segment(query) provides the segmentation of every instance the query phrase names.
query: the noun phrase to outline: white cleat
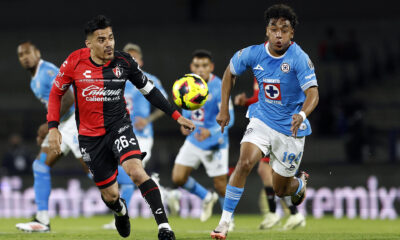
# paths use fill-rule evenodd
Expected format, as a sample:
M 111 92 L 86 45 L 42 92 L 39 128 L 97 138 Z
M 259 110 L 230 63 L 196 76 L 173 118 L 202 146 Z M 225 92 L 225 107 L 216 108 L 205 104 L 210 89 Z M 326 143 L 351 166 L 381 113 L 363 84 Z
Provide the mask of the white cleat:
M 261 223 L 259 227 L 259 229 L 265 229 L 263 230 L 270 229 L 279 223 L 280 219 L 280 217 L 275 213 L 269 212 L 264 216 L 264 220 Z
M 114 218 L 111 222 L 103 225 L 102 228 L 108 230 L 116 230 L 115 221 L 115 220 Z
M 42 223 L 35 219 L 33 221 L 26 223 L 20 223 L 16 224 L 16 228 L 22 231 L 27 232 L 37 232 L 41 233 L 50 232 L 50 225 L 47 225 Z
M 229 230 L 229 226 L 230 224 L 226 222 L 222 222 L 212 231 L 210 235 L 212 239 L 226 239 Z
M 306 226 L 306 222 L 305 217 L 300 213 L 296 213 L 298 214 L 290 215 L 283 227 L 283 230 L 290 230 L 295 229 L 299 227 L 304 227 Z
M 213 208 L 214 204 L 218 201 L 218 194 L 215 192 L 209 193 L 211 192 L 209 192 L 206 197 L 203 201 L 202 206 L 202 211 L 200 216 L 200 220 L 201 222 L 205 222 L 207 220 L 212 216 Z M 209 195 L 210 194 L 212 195 Z
M 180 208 L 180 203 L 181 193 L 180 191 L 175 189 L 175 190 L 168 191 L 168 193 L 166 199 L 167 204 L 170 212 L 170 215 L 174 215 L 175 216 L 179 214 Z

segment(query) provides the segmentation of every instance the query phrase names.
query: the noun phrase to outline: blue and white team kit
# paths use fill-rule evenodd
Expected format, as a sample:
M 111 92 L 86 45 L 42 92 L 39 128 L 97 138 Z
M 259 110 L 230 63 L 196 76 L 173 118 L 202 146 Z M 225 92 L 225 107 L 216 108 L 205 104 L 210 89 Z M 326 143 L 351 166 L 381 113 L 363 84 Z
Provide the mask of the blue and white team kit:
M 214 177 L 224 175 L 228 173 L 228 151 L 229 147 L 228 128 L 232 126 L 234 122 L 234 110 L 231 100 L 229 103 L 229 111 L 231 116 L 231 120 L 229 124 L 225 129 L 224 133 L 221 133 L 221 129 L 215 119 L 220 110 L 221 100 L 221 79 L 211 73 L 208 83 L 209 93 L 206 103 L 200 109 L 192 111 L 183 110 L 182 115 L 187 118 L 191 119 L 196 126 L 196 130 L 189 135 L 188 135 L 175 160 L 175 163 L 186 166 L 196 168 L 202 163 L 206 170 L 208 177 Z M 203 141 L 199 141 L 195 138 L 195 134 L 200 132 L 201 127 L 210 130 L 210 136 Z
M 53 64 L 44 60 L 40 60 L 37 67 L 35 75 L 31 80 L 30 86 L 34 94 L 47 108 L 49 96 L 54 80 L 59 71 L 59 69 Z M 75 121 L 74 106 L 71 106 L 67 113 L 62 116 L 60 120 L 60 124 L 58 128 L 62 135 L 61 151 L 66 154 L 71 150 L 76 158 L 81 158 L 82 156 L 79 147 L 78 138 L 78 134 Z M 48 134 L 42 143 L 42 147 L 48 147 Z
M 126 82 L 124 96 L 132 123 L 134 124 L 136 117 L 147 118 L 151 115 L 151 104 L 135 86 L 129 81 Z M 139 143 L 141 151 L 147 153 L 145 157 L 142 162 L 144 167 L 151 156 L 151 151 L 153 144 L 153 135 L 154 135 L 152 123 L 148 123 L 142 130 L 138 130 L 133 125 L 133 130 Z M 149 80 L 153 81 L 155 87 L 159 89 L 166 99 L 169 97 L 163 88 L 161 82 L 157 77 L 146 72 L 142 72 L 147 76 Z
M 300 112 L 306 97 L 304 91 L 313 86 L 318 86 L 313 64 L 306 53 L 297 44 L 293 42 L 283 56 L 277 57 L 272 56 L 268 49 L 268 43 L 250 46 L 235 53 L 230 62 L 230 70 L 232 74 L 239 75 L 250 68 L 257 80 L 260 89 L 258 97 L 259 101 L 253 104 L 249 110 L 250 122 L 243 137 L 242 142 L 249 142 L 255 144 L 266 155 L 270 154 L 270 163 L 275 172 L 282 176 L 289 177 L 294 176 L 300 164 L 304 150 L 305 136 L 310 135 L 312 131 L 309 121 L 307 119 L 301 124 L 296 137 L 292 137 L 291 126 L 292 116 Z

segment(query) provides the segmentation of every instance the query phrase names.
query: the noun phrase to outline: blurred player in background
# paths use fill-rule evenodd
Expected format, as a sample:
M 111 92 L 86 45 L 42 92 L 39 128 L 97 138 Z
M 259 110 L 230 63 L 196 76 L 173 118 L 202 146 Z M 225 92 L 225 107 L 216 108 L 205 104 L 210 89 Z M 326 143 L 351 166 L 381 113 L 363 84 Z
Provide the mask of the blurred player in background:
M 16 225 L 17 229 L 28 232 L 50 232 L 50 220 L 48 210 L 48 205 L 51 188 L 51 177 L 50 170 L 61 156 L 66 154 L 71 150 L 76 158 L 80 161 L 86 173 L 88 173 L 88 169 L 84 163 L 79 149 L 78 140 L 78 133 L 76 127 L 73 101 L 74 103 L 74 97 L 71 90 L 68 89 L 61 102 L 60 119 L 60 124 L 59 128 L 64 137 L 60 154 L 49 151 L 48 134 L 48 130 L 47 123 L 42 124 L 38 130 L 37 142 L 41 149 L 33 164 L 34 182 L 35 202 L 37 206 L 37 212 L 33 221 L 26 223 L 19 223 Z M 49 62 L 42 60 L 40 50 L 29 40 L 18 45 L 17 50 L 18 57 L 21 64 L 31 75 L 31 79 L 30 86 L 35 96 L 47 107 L 51 88 L 55 78 L 59 71 L 57 67 Z
M 152 123 L 165 114 L 160 109 L 156 109 L 151 113 L 151 105 L 135 86 L 130 82 L 128 81 L 125 86 L 125 91 L 124 96 L 133 126 L 133 130 L 139 143 L 139 145 L 142 151 L 147 153 L 142 162 L 144 168 L 151 157 L 151 152 L 153 144 L 153 137 L 154 135 Z M 129 208 L 131 198 L 136 187 L 128 175 L 124 170 L 120 164 L 118 170 L 117 182 L 120 184 L 121 197 L 126 200 L 126 204 Z M 123 49 L 123 51 L 129 53 L 135 60 L 141 69 L 143 66 L 143 57 L 141 47 L 132 43 L 127 43 Z M 155 76 L 143 71 L 143 73 L 147 76 L 161 92 L 166 99 L 169 97 L 163 88 L 160 80 Z M 115 223 L 114 219 L 111 223 L 103 225 L 103 229 L 115 229 Z M 160 194 L 164 195 L 163 190 Z M 152 179 L 156 181 L 152 175 Z
M 304 200 L 306 191 L 306 183 L 308 176 L 305 172 L 301 172 L 298 178 L 294 176 L 300 164 L 304 148 L 305 136 L 311 134 L 311 127 L 306 117 L 312 113 L 318 103 L 318 93 L 317 82 L 313 65 L 307 54 L 295 43 L 291 41 L 294 36 L 294 30 L 297 24 L 297 16 L 289 6 L 277 3 L 266 10 L 265 15 L 267 43 L 250 46 L 239 51 L 233 56 L 224 74 L 222 85 L 221 110 L 217 117 L 217 121 L 220 125 L 222 133 L 230 121 L 229 106 L 230 93 L 237 76 L 250 69 L 257 80 L 260 90 L 258 100 L 255 106 L 250 108 L 250 121 L 242 139 L 239 160 L 227 186 L 223 212 L 219 224 L 211 233 L 211 238 L 225 239 L 227 235 L 231 217 L 243 193 L 247 176 L 258 161 L 264 156 L 270 155 L 270 163 L 273 170 L 273 187 L 275 194 L 279 197 L 290 196 L 293 204 L 298 205 Z
M 208 98 L 204 106 L 199 109 L 192 111 L 182 110 L 182 114 L 193 121 L 198 129 L 194 132 L 190 132 L 181 127 L 181 133 L 187 137 L 176 158 L 172 174 L 172 179 L 175 185 L 182 187 L 191 193 L 196 195 L 203 200 L 202 209 L 200 220 L 205 222 L 212 214 L 213 207 L 219 197 L 222 206 L 227 182 L 228 165 L 229 141 L 228 132 L 221 133 L 220 127 L 215 120 L 218 113 L 221 100 L 220 96 L 221 86 L 221 79 L 213 74 L 214 66 L 211 53 L 206 50 L 196 50 L 193 54 L 190 69 L 193 73 L 199 75 L 207 82 L 209 90 Z M 195 169 L 202 163 L 209 177 L 213 178 L 214 186 L 217 193 L 209 191 L 189 175 Z M 230 102 L 229 107 L 229 113 L 234 114 L 233 106 Z M 228 128 L 233 125 L 233 119 L 227 127 Z
M 84 160 L 93 175 L 94 180 L 100 191 L 103 201 L 114 213 L 115 223 L 118 233 L 123 237 L 129 237 L 131 229 L 127 206 L 124 199 L 120 198 L 116 179 L 118 172 L 118 165 L 120 164 L 138 187 L 151 209 L 158 226 L 158 239 L 163 240 L 174 240 L 175 236 L 169 224 L 161 198 L 159 187 L 147 174 L 143 169 L 142 160 L 145 155 L 140 149 L 138 142 L 132 129 L 132 125 L 123 95 L 126 82 L 131 81 L 151 104 L 162 110 L 184 127 L 194 131 L 195 126 L 191 121 L 183 117 L 168 101 L 140 69 L 136 61 L 127 53 L 114 50 L 115 41 L 110 20 L 100 14 L 86 24 L 85 31 L 86 38 L 85 43 L 87 48 L 79 49 L 70 54 L 62 66 L 50 93 L 47 118 L 49 127 L 49 142 L 51 151 L 60 152 L 61 135 L 58 129 L 61 98 L 70 85 L 74 86 L 79 143 Z
M 259 227 L 261 229 L 270 229 L 279 223 L 280 219 L 279 215 L 276 212 L 276 201 L 279 200 L 275 197 L 275 193 L 273 189 L 272 177 L 273 171 L 269 164 L 270 160 L 270 156 L 266 156 L 261 159 L 259 163 L 257 171 L 261 179 L 262 180 L 268 203 L 269 209 Z M 305 218 L 301 213 L 299 213 L 296 206 L 292 204 L 290 195 L 283 198 L 283 199 L 290 212 L 290 215 L 283 227 L 284 230 L 294 229 L 300 226 L 304 227 L 306 223 Z M 249 99 L 244 92 L 235 96 L 234 103 L 238 106 L 244 106 L 248 107 L 253 106 L 252 104 L 258 102 L 258 98 L 259 90 L 258 83 L 256 78 L 254 78 L 253 91 L 253 95 Z

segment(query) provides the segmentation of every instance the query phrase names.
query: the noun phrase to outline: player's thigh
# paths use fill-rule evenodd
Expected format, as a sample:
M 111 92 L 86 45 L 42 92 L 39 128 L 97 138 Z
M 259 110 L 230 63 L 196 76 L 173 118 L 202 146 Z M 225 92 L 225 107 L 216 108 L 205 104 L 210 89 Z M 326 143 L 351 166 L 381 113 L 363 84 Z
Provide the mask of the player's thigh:
M 262 153 L 262 155 L 256 160 L 258 161 L 263 157 L 261 156 L 265 156 L 269 155 L 270 151 L 271 143 L 269 133 L 267 130 L 267 125 L 260 120 L 256 118 L 251 118 L 241 141 L 241 152 L 244 147 L 243 151 L 247 150 L 251 151 L 252 147 L 247 148 L 248 144 L 244 144 L 247 143 L 251 143 L 251 144 L 256 146 Z M 245 155 L 242 156 L 245 157 Z
M 183 166 L 190 167 L 195 169 L 198 168 L 198 167 L 201 162 L 201 161 L 200 157 L 202 153 L 202 149 L 199 148 L 187 140 L 186 140 L 180 149 L 177 156 L 175 160 L 175 164 L 178 164 Z
M 126 173 L 130 176 L 134 183 L 138 186 L 142 184 L 144 182 L 149 179 L 149 177 L 145 171 L 142 164 L 142 160 L 138 158 L 130 158 L 130 156 L 127 160 L 123 161 L 121 165 Z
M 81 158 L 82 156 L 81 152 L 80 151 L 78 137 L 78 132 L 76 127 L 75 116 L 76 115 L 73 115 L 59 125 L 59 130 L 62 135 L 62 141 L 61 148 L 62 152 L 66 155 L 69 151 L 73 151 L 72 152 L 77 159 Z
M 146 152 L 146 156 L 144 157 L 142 161 L 143 163 L 143 167 L 145 167 L 147 163 L 150 159 L 151 158 L 151 154 L 153 143 L 153 138 L 146 138 L 138 136 L 136 136 L 139 144 L 139 146 L 142 152 Z
M 284 177 L 290 177 L 294 176 L 298 169 L 300 165 L 302 158 L 304 149 L 305 137 L 296 138 L 282 134 L 278 132 L 274 131 L 271 135 L 273 135 L 272 139 L 270 160 L 270 164 L 274 172 Z
M 240 149 L 240 153 L 239 160 L 237 164 L 237 168 L 241 171 L 251 171 L 251 170 L 254 166 L 260 160 L 263 155 L 263 153 L 259 146 L 251 142 L 242 142 Z
M 229 169 L 228 170 L 229 154 L 228 147 L 216 150 L 203 150 L 201 156 L 201 160 L 204 167 L 208 176 L 213 178 L 219 176 L 225 175 L 228 173 Z
M 193 169 L 192 167 L 179 164 L 180 163 L 175 163 L 172 172 L 172 181 L 176 184 L 180 186 L 185 184 Z
M 107 188 L 112 185 L 116 182 L 116 178 L 118 171 L 118 162 L 114 155 L 113 151 L 111 150 L 109 142 L 107 136 L 92 137 L 84 136 L 79 136 L 79 142 L 83 160 L 88 167 L 93 176 L 93 179 L 98 188 L 103 189 Z

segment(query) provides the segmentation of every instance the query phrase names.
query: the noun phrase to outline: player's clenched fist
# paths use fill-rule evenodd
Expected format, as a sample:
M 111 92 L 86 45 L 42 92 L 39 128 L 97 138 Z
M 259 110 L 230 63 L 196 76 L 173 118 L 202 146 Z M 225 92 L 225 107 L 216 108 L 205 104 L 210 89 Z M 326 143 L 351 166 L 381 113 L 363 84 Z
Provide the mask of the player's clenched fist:
M 178 123 L 184 128 L 190 131 L 196 130 L 194 129 L 196 128 L 195 125 L 193 123 L 193 122 L 182 116 L 180 116 L 177 120 Z
M 229 111 L 223 111 L 221 110 L 218 114 L 216 118 L 217 123 L 221 126 L 221 131 L 223 134 L 224 130 L 224 127 L 227 126 L 228 126 L 230 119 Z
M 62 136 L 58 129 L 57 128 L 53 128 L 49 130 L 49 146 L 50 150 L 55 152 L 57 154 L 61 154 L 61 148 Z

